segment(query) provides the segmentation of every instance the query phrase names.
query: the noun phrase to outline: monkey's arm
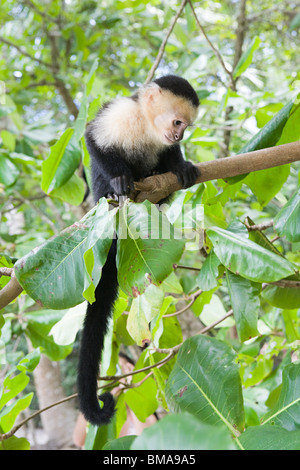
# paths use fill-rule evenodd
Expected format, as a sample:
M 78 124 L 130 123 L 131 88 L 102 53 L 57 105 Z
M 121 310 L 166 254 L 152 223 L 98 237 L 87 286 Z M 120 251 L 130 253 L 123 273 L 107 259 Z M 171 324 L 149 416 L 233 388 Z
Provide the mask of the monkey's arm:
M 196 179 L 199 175 L 199 170 L 191 162 L 184 160 L 181 150 L 179 145 L 173 145 L 168 147 L 164 150 L 160 156 L 159 164 L 157 168 L 158 172 L 163 173 L 170 171 L 176 175 L 180 184 L 184 188 L 190 187 L 195 183 Z
M 100 149 L 91 139 L 87 139 L 87 147 L 91 156 L 91 164 L 93 188 L 98 197 L 100 190 L 102 194 L 101 193 L 100 197 L 109 193 L 113 193 L 118 196 L 128 194 L 133 188 L 133 177 L 132 172 L 121 156 L 117 149 L 112 147 L 104 149 Z

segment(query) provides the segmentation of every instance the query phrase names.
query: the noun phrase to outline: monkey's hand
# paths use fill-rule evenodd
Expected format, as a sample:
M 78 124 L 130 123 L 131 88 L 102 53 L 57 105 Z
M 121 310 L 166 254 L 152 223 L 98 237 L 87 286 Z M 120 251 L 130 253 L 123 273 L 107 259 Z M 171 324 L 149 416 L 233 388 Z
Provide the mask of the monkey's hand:
M 179 182 L 184 189 L 185 189 L 195 184 L 195 182 L 200 173 L 199 169 L 190 162 L 186 161 L 185 160 L 184 164 L 174 171 L 177 177 Z
M 117 196 L 128 195 L 134 188 L 134 184 L 133 177 L 130 175 L 121 175 L 110 180 L 110 184 L 112 187 L 114 192 Z

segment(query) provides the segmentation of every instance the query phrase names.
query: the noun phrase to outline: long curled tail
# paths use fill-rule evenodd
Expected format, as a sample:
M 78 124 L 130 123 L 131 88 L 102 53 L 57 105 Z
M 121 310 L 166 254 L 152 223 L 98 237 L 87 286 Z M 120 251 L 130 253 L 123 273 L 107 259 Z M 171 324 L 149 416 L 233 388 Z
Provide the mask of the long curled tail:
M 97 380 L 99 372 L 99 364 L 103 348 L 105 335 L 107 331 L 108 323 L 117 294 L 118 288 L 116 262 L 116 240 L 114 239 L 111 246 L 105 265 L 103 266 L 101 279 L 95 291 L 95 295 L 96 299 L 94 303 L 88 305 L 83 328 L 81 342 L 78 367 L 78 393 L 80 409 L 87 421 L 98 426 L 109 423 L 115 411 L 115 404 L 113 396 L 109 393 L 105 393 L 98 398 L 97 393 Z M 99 398 L 104 403 L 101 409 L 99 405 Z

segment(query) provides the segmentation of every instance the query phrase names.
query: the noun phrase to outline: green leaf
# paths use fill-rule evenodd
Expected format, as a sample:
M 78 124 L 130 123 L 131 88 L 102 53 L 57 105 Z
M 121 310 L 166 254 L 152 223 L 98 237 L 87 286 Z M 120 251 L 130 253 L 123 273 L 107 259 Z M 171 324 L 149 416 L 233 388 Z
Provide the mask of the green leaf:
M 85 184 L 82 178 L 74 173 L 68 181 L 64 184 L 58 188 L 51 190 L 51 197 L 55 197 L 60 199 L 72 205 L 76 206 L 80 205 L 83 201 L 85 193 Z
M 178 235 L 174 228 L 169 222 L 166 216 L 157 210 L 155 206 L 148 201 L 141 204 L 130 203 L 126 205 L 120 210 L 118 236 L 118 248 L 117 255 L 118 275 L 120 286 L 125 293 L 134 297 L 143 293 L 147 287 L 152 283 L 159 286 L 162 282 L 171 272 L 173 268 L 173 264 L 178 262 L 184 250 L 185 242 L 180 235 L 176 238 Z
M 262 297 L 269 303 L 273 306 L 284 309 L 293 309 L 300 308 L 300 290 L 296 288 L 281 287 L 269 285 L 262 291 Z
M 18 169 L 10 159 L 4 154 L 0 153 L 0 183 L 1 183 L 5 186 L 9 186 L 13 184 L 14 184 L 20 173 Z
M 61 164 L 66 148 L 75 130 L 70 128 L 63 133 L 59 139 L 51 148 L 49 157 L 42 163 L 42 180 L 41 187 L 44 192 L 49 193 L 54 189 L 61 186 L 70 178 L 65 178 L 62 174 L 62 178 L 57 176 L 58 169 Z M 65 179 L 63 182 L 62 183 L 62 179 Z
M 209 424 L 218 424 L 223 423 L 235 436 L 238 429 L 243 431 L 244 423 L 244 413 L 241 383 L 238 367 L 236 363 L 236 355 L 228 345 L 214 338 L 198 335 L 187 339 L 180 349 L 177 361 L 168 381 L 166 389 L 166 400 L 173 411 L 188 411 L 203 421 Z
M 219 269 L 220 261 L 216 255 L 212 250 L 208 256 L 205 260 L 203 264 L 200 272 L 197 278 L 197 285 L 204 291 L 209 291 L 214 288 L 218 286 L 217 278 L 219 274 Z
M 253 283 L 249 280 L 236 275 L 227 270 L 226 275 L 227 285 L 236 324 L 237 330 L 241 342 L 246 341 L 253 337 L 257 336 L 259 334 L 257 328 L 258 310 L 260 306 L 259 296 L 260 290 L 260 285 Z
M 81 104 L 79 112 L 74 126 L 74 139 L 78 142 L 84 134 L 86 126 L 87 117 L 88 111 L 87 96 L 85 95 L 84 94 Z
M 33 393 L 29 393 L 5 408 L 0 412 L 0 432 L 5 433 L 9 431 L 13 426 L 18 415 L 27 408 L 28 408 L 30 404 L 33 397 Z
M 3 381 L 3 385 L 1 389 L 0 404 L 0 410 L 13 398 L 17 396 L 27 385 L 29 381 L 29 377 L 23 372 L 13 376 L 11 372 Z
M 127 329 L 129 334 L 133 338 L 137 345 L 143 347 L 149 344 L 151 340 L 151 333 L 149 327 L 149 325 L 142 308 L 143 298 L 143 294 L 136 297 L 138 298 L 134 298 L 131 305 L 127 322 Z
M 39 363 L 40 359 L 40 351 L 39 346 L 38 348 L 32 351 L 28 354 L 22 359 L 21 359 L 19 363 L 16 367 L 18 370 L 28 372 L 33 372 Z
M 170 415 L 165 417 L 150 427 L 144 430 L 142 434 L 135 439 L 131 446 L 131 450 L 157 450 L 166 451 L 166 449 L 175 451 L 180 450 L 235 450 L 236 448 L 228 431 L 225 426 L 215 426 L 202 422 L 194 416 L 186 412 L 183 413 Z M 173 465 L 181 463 L 182 455 L 172 455 Z M 184 458 L 188 459 L 191 458 L 187 456 Z
M 148 416 L 152 415 L 157 409 L 158 405 L 157 398 L 156 400 L 157 388 L 155 382 L 151 376 L 143 383 L 138 387 L 129 389 L 125 393 L 125 401 L 129 408 L 133 411 L 135 415 L 141 422 L 145 422 Z M 142 377 L 139 375 L 140 379 Z
M 105 451 L 112 450 L 122 451 L 125 450 L 130 450 L 132 444 L 136 437 L 135 435 L 130 435 L 119 438 L 111 440 L 106 443 L 103 447 L 102 450 L 107 450 Z
M 294 431 L 288 431 L 279 426 L 267 425 L 262 426 L 249 427 L 238 439 L 245 450 L 300 450 L 300 430 Z
M 87 78 L 86 87 L 86 96 L 89 96 L 92 90 L 93 85 L 96 74 L 96 73 L 98 66 L 99 60 L 100 59 L 96 58 L 93 63 L 90 70 L 89 74 Z
M 250 152 L 256 150 L 274 146 L 279 140 L 285 125 L 290 115 L 290 113 L 294 105 L 294 101 L 290 101 L 256 134 L 253 137 L 238 153 L 243 153 Z
M 291 242 L 300 242 L 300 189 L 298 189 L 291 198 L 279 212 L 274 219 L 274 227 L 279 236 L 284 236 Z
M 56 344 L 62 346 L 66 346 L 72 344 L 75 340 L 77 332 L 82 328 L 83 322 L 86 312 L 86 303 L 84 302 L 66 311 L 65 315 L 50 329 L 49 335 L 52 335 L 54 340 Z
M 282 109 L 284 105 L 281 103 L 270 103 L 260 108 L 256 111 L 256 112 L 255 116 L 258 128 L 261 128 L 269 122 L 280 109 Z
M 299 330 L 298 325 L 299 322 L 297 309 L 291 310 L 286 310 L 288 309 L 282 311 L 282 313 L 284 324 L 285 335 L 289 344 L 295 341 L 299 341 L 300 339 L 300 334 Z
M 216 294 L 212 294 L 211 299 L 207 302 L 205 304 L 202 309 L 200 316 L 201 321 L 205 326 L 210 325 L 224 317 L 226 313 L 224 306 L 221 299 Z M 234 325 L 234 321 L 232 318 L 228 318 L 224 320 L 219 324 L 215 326 L 217 328 L 229 327 Z M 201 303 L 201 298 L 203 294 L 198 297 Z M 196 307 L 197 309 L 197 304 Z
M 114 234 L 114 219 L 117 209 L 109 211 L 109 205 L 106 199 L 102 198 L 96 207 L 96 211 L 93 217 L 92 221 L 86 241 L 86 250 L 84 253 L 84 260 L 87 274 L 84 279 L 84 287 L 83 296 L 91 303 L 95 301 L 95 288 L 98 284 L 101 276 L 102 268 L 104 266 L 112 241 Z
M 31 342 L 34 347 L 42 347 L 44 352 L 51 360 L 56 361 L 63 359 L 71 352 L 72 348 L 69 346 L 63 346 L 57 345 L 49 334 L 52 327 L 58 320 L 60 320 L 62 315 L 60 311 L 56 310 L 40 310 L 26 314 L 27 323 L 26 332 Z
M 297 272 L 296 268 L 288 261 L 282 257 L 277 255 L 249 240 L 244 237 L 218 227 L 214 227 L 207 230 L 207 234 L 213 244 L 215 252 L 222 264 L 226 266 L 230 271 L 247 279 L 257 282 L 273 282 L 291 275 Z
M 16 135 L 4 129 L 0 132 L 0 136 L 2 140 L 4 147 L 6 148 L 11 152 L 13 152 L 15 150 L 16 144 Z
M 1 442 L 0 440 L 0 450 L 12 451 L 13 450 L 30 450 L 30 444 L 26 438 L 19 438 L 15 436 L 11 436 L 10 438 L 3 441 Z
M 81 221 L 77 222 L 63 231 L 57 236 L 54 237 L 19 260 L 15 265 L 15 273 L 19 282 L 29 295 L 41 306 L 52 309 L 63 309 L 70 308 L 84 301 L 82 294 L 84 288 L 85 276 L 85 264 L 83 256 L 85 252 L 88 248 L 87 241 L 90 234 L 90 227 L 94 220 L 95 209 L 92 209 Z M 102 249 L 102 239 L 97 244 L 98 255 L 100 258 L 100 253 Z
M 153 284 L 148 286 L 144 293 L 133 299 L 129 313 L 127 323 L 127 329 L 130 335 L 140 347 L 150 342 L 151 338 L 149 327 L 150 322 L 158 315 L 162 306 L 164 299 L 164 292 Z
M 256 36 L 243 54 L 242 55 L 240 59 L 233 72 L 233 78 L 236 78 L 240 76 L 249 66 L 252 63 L 253 57 L 254 52 L 259 48 L 260 44 L 260 37 Z
M 267 205 L 274 196 L 279 192 L 283 185 L 286 181 L 290 173 L 290 165 L 280 165 L 282 166 L 264 170 L 256 171 L 249 174 L 243 181 L 244 183 L 248 185 L 262 206 Z
M 286 143 L 294 142 L 300 139 L 300 109 L 299 98 L 300 96 L 299 93 L 295 101 L 295 104 L 290 113 L 288 120 L 285 125 L 280 138 L 277 145 L 287 144 Z
M 272 410 L 262 418 L 262 424 L 268 424 L 277 425 L 289 431 L 300 430 L 300 363 L 293 363 L 284 367 L 282 377 L 282 387 L 278 401 Z

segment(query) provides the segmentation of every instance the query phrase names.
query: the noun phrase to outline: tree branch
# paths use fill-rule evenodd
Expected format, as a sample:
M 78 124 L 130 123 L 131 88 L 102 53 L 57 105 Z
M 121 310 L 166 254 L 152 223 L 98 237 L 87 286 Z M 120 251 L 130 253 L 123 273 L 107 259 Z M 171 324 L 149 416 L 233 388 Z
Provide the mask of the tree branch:
M 219 61 L 223 69 L 228 76 L 230 81 L 231 85 L 234 86 L 234 82 L 233 77 L 231 71 L 227 68 L 221 55 L 217 48 L 214 45 L 209 38 L 204 28 L 200 22 L 195 11 L 193 4 L 191 0 L 189 0 L 189 3 L 194 16 L 197 24 L 203 35 Z
M 300 160 L 300 141 L 259 150 L 229 157 L 225 159 L 219 159 L 200 163 L 196 165 L 200 171 L 200 175 L 197 179 L 195 184 L 220 178 L 224 179 L 230 177 L 246 174 L 250 172 L 257 171 L 295 162 Z M 137 202 L 142 202 L 147 199 L 152 203 L 156 203 L 165 198 L 177 190 L 182 189 L 176 177 L 173 173 L 169 172 L 161 175 L 156 175 L 146 178 L 142 181 L 135 183 L 135 189 L 140 192 L 133 198 Z
M 145 82 L 145 85 L 152 81 L 155 72 L 163 56 L 166 45 L 169 38 L 174 28 L 176 23 L 182 12 L 188 1 L 189 0 L 183 0 L 175 16 L 172 21 L 170 26 L 164 39 L 159 49 L 158 54 Z
M 34 61 L 47 68 L 50 68 L 51 66 L 52 65 L 48 63 L 35 57 L 29 53 L 22 47 L 5 38 L 2 36 L 0 36 L 0 42 L 1 42 L 7 45 L 16 49 L 20 54 L 29 58 L 33 61 Z
M 195 184 L 215 179 L 231 177 L 295 162 L 300 160 L 300 141 L 291 143 L 234 156 L 228 158 L 199 163 L 197 166 L 201 173 Z M 169 172 L 163 174 L 151 176 L 135 184 L 136 193 L 132 196 L 135 202 L 142 202 L 147 199 L 154 204 L 176 191 L 182 189 L 176 177 L 173 173 Z M 10 281 L 0 292 L 0 310 L 6 306 L 22 292 L 22 288 L 13 274 Z

